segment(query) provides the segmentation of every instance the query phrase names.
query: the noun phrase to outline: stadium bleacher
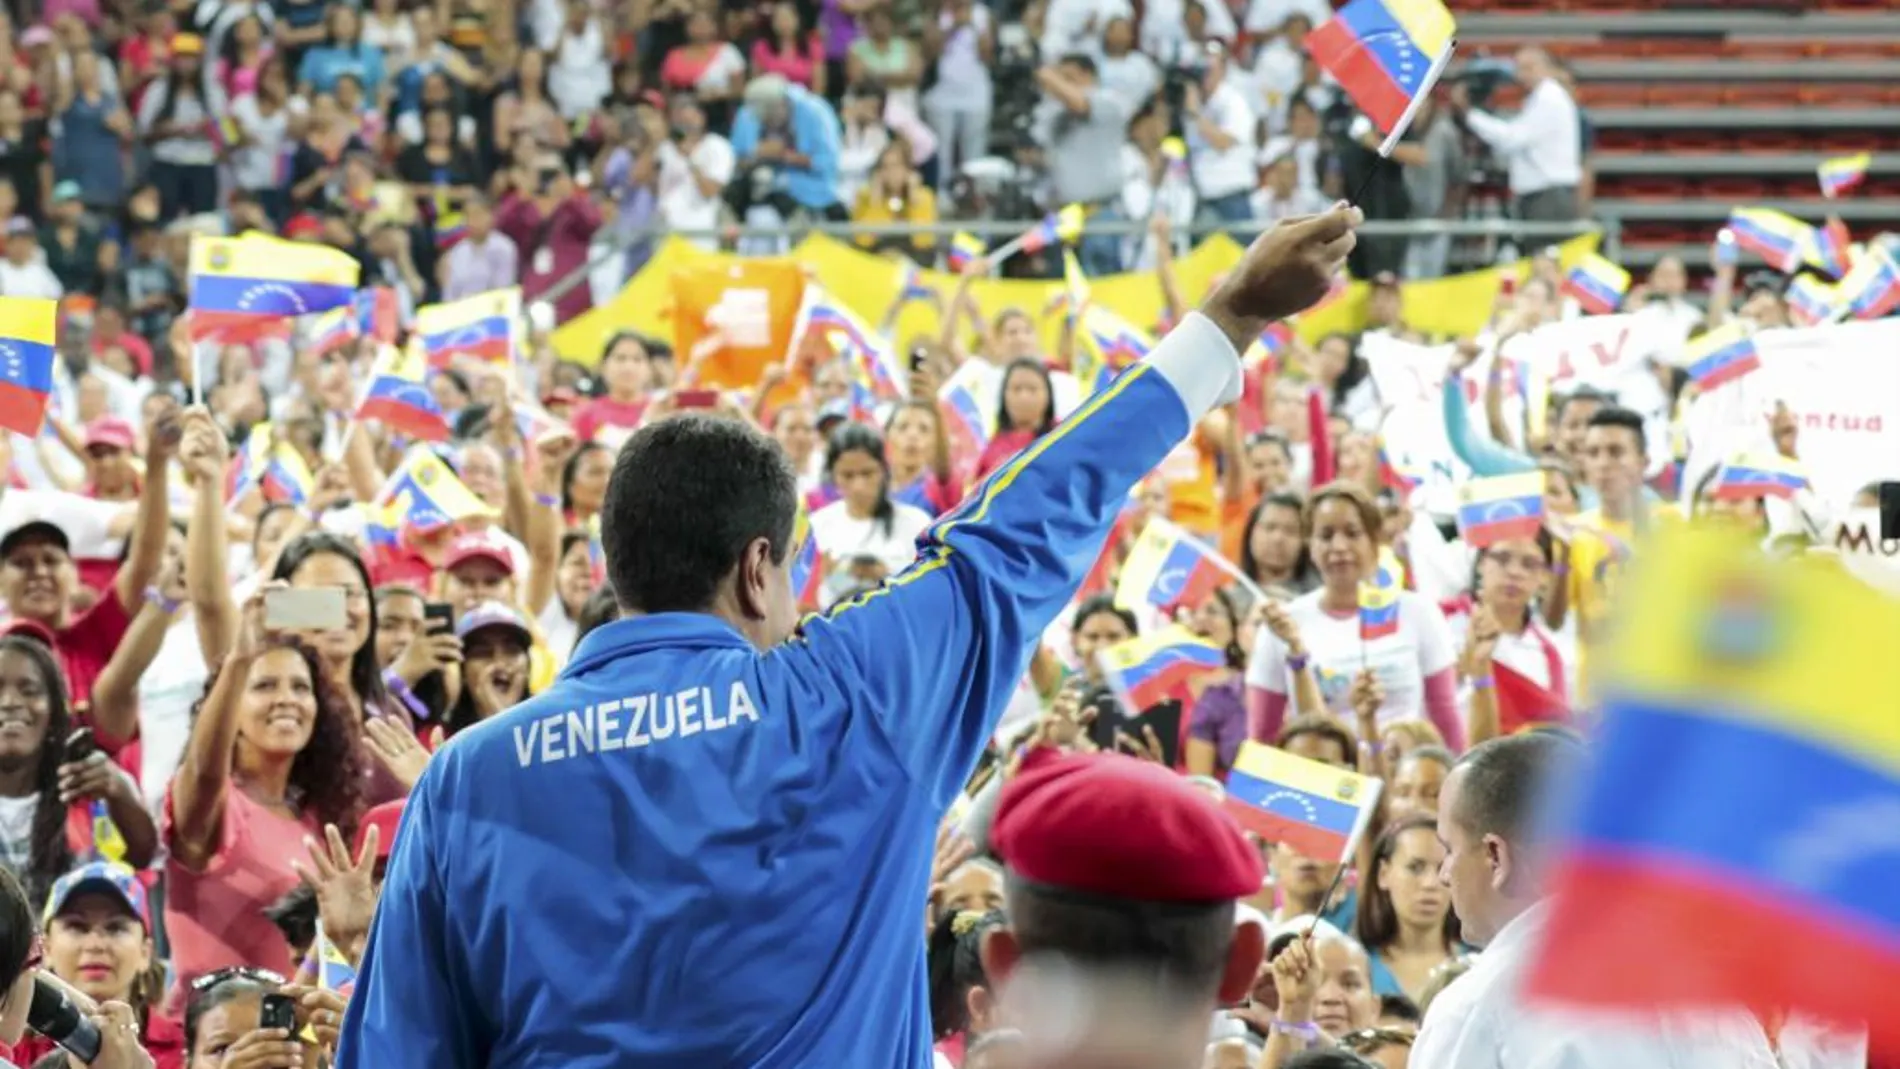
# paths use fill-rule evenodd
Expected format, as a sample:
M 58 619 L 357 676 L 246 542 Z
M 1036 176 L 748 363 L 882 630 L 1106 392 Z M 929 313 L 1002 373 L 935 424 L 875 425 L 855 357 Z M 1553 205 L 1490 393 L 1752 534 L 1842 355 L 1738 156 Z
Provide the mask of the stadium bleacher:
M 1572 68 L 1597 141 L 1589 161 L 1596 176 L 1594 211 L 1621 220 L 1622 261 L 1637 269 L 1673 252 L 1695 265 L 1704 262 L 1709 241 L 1732 207 L 1747 203 L 1777 208 L 1813 221 L 1837 213 L 1858 237 L 1900 228 L 1900 81 L 1900 23 L 1887 0 L 1831 0 L 1793 12 L 1711 4 L 1698 11 L 1664 0 L 1472 0 L 1460 5 L 1461 50 L 1466 55 L 1507 56 L 1522 44 L 1540 44 Z M 1830 201 L 1821 197 L 1814 174 L 1823 158 L 1861 151 L 1876 153 L 1869 179 L 1852 197 Z M 1498 105 L 1515 106 L 1512 94 L 1500 91 Z

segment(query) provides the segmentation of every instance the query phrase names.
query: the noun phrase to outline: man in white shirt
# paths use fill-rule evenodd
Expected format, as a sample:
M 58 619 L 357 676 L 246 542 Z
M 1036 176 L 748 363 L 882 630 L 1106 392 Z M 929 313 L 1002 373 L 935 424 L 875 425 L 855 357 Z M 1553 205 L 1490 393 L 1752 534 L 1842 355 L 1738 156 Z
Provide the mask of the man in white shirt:
M 1538 808 L 1551 787 L 1579 769 L 1583 755 L 1580 745 L 1557 734 L 1525 733 L 1492 740 L 1470 750 L 1449 774 L 1440 796 L 1438 831 L 1448 850 L 1441 870 L 1467 942 L 1484 948 L 1473 967 L 1432 1001 L 1409 1060 L 1410 1069 L 1773 1069 L 1863 1069 L 1867 1060 L 1864 1037 L 1832 1031 L 1800 1018 L 1774 1020 L 1775 1039 L 1754 1015 L 1742 1010 L 1713 1009 L 1691 1013 L 1614 1013 L 1531 1008 L 1520 989 L 1536 954 L 1548 911 L 1545 897 L 1550 844 L 1540 835 Z
M 1506 166 L 1516 215 L 1521 220 L 1568 222 L 1578 217 L 1582 138 L 1578 107 L 1558 78 L 1554 62 L 1543 49 L 1528 45 L 1516 54 L 1516 78 L 1528 92 L 1519 114 L 1506 120 L 1469 106 L 1465 85 L 1457 84 L 1450 89 L 1450 102 L 1468 128 L 1489 146 Z
M 36 231 L 31 221 L 23 216 L 15 216 L 6 223 L 5 256 L 0 261 L 0 295 L 57 299 L 63 296 L 63 287 L 47 265 L 37 242 Z
M 661 143 L 658 149 L 658 202 L 661 216 L 669 227 L 680 230 L 713 230 L 719 225 L 724 191 L 734 172 L 735 156 L 730 143 L 721 135 L 707 131 L 704 109 L 696 96 L 690 93 L 675 94 L 668 107 L 675 138 Z M 705 248 L 717 247 L 712 238 L 702 235 L 691 240 Z
M 1190 85 L 1185 93 L 1183 122 L 1189 154 L 1190 173 L 1204 210 L 1222 222 L 1244 222 L 1254 217 L 1250 197 L 1258 179 L 1256 166 L 1258 119 L 1244 92 L 1227 79 L 1229 60 L 1223 49 L 1209 47 L 1205 72 L 1199 85 Z

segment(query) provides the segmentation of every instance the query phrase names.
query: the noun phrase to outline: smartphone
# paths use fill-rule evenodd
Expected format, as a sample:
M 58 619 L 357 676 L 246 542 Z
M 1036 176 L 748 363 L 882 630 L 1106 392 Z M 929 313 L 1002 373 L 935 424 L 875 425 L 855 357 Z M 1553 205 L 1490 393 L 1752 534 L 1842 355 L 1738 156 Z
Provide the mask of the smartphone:
M 82 726 L 71 732 L 65 742 L 65 762 L 70 763 L 83 761 L 99 748 L 90 728 Z
M 720 398 L 719 391 L 708 389 L 677 390 L 674 395 L 675 408 L 686 409 L 708 409 L 717 407 Z
M 280 1029 L 293 1034 L 296 1030 L 296 1003 L 290 996 L 277 993 L 264 994 L 261 1000 L 259 1016 L 259 1029 Z
M 1718 231 L 1716 237 L 1715 258 L 1718 265 L 1728 266 L 1736 264 L 1739 259 L 1739 249 L 1732 229 L 1725 227 Z
M 270 629 L 304 629 L 325 630 L 342 629 L 347 623 L 345 592 L 339 587 L 270 590 L 265 592 L 265 626 Z
M 442 634 L 452 631 L 454 612 L 452 606 L 446 603 L 430 602 L 424 605 L 424 630 L 426 634 Z
M 920 371 L 926 364 L 928 357 L 928 352 L 923 346 L 917 346 L 910 351 L 908 359 L 908 370 L 914 373 Z

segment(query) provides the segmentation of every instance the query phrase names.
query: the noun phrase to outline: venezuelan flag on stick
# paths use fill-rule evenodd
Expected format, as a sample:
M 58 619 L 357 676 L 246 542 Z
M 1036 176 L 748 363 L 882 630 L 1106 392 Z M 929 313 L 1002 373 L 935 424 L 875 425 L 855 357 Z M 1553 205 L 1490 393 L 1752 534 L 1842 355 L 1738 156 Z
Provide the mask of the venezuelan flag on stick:
M 388 344 L 394 344 L 399 328 L 399 305 L 396 293 L 392 287 L 380 285 L 359 289 L 353 302 L 361 333 Z
M 1442 74 L 1455 50 L 1456 19 L 1440 0 L 1353 0 L 1308 34 L 1305 47 L 1322 69 L 1332 75 L 1356 105 L 1387 135 L 1378 152 L 1387 157 Z
M 966 231 L 957 231 L 952 235 L 946 255 L 946 262 L 949 269 L 954 272 L 960 272 L 977 259 L 984 256 L 987 250 L 987 244 L 983 239 Z
M 1792 278 L 1785 294 L 1791 317 L 1798 326 L 1809 326 L 1830 322 L 1844 314 L 1846 310 L 1839 302 L 1836 287 L 1828 284 L 1809 274 L 1803 273 Z
M 1166 700 L 1190 679 L 1227 666 L 1225 651 L 1180 625 L 1171 625 L 1156 632 L 1105 648 L 1098 653 L 1098 661 L 1105 681 L 1125 711 L 1132 715 Z
M 355 307 L 339 307 L 320 314 L 311 321 L 311 339 L 307 347 L 320 355 L 353 343 L 363 334 Z
M 1511 475 L 1471 480 L 1461 485 L 1457 521 L 1461 539 L 1474 548 L 1481 548 L 1502 541 L 1535 537 L 1544 520 L 1545 475 L 1541 470 Z
M 235 457 L 236 480 L 230 495 L 231 500 L 240 497 L 254 487 L 260 489 L 267 501 L 303 505 L 314 490 L 315 480 L 301 454 L 293 447 L 276 439 L 273 426 L 268 420 L 254 424 Z
M 277 320 L 350 305 L 355 295 L 360 266 L 354 257 L 338 249 L 250 233 L 238 238 L 192 237 L 189 255 L 189 307 L 192 311 L 189 330 L 194 338 L 209 337 L 221 328 L 248 322 Z
M 1842 220 L 1830 216 L 1823 226 L 1811 229 L 1809 246 L 1804 252 L 1804 261 L 1826 272 L 1837 279 L 1846 276 L 1851 266 L 1850 250 L 1852 243 L 1851 235 Z
M 938 299 L 940 295 L 937 289 L 922 282 L 919 270 L 915 262 L 901 255 L 897 259 L 898 303 L 908 303 L 919 301 L 930 302 Z
M 1732 500 L 1769 497 L 1792 499 L 1796 492 L 1809 486 L 1800 462 L 1779 455 L 1745 454 L 1723 462 L 1709 495 L 1715 500 Z
M 1555 690 L 1540 685 L 1518 672 L 1501 663 L 1493 663 L 1492 670 L 1498 713 L 1500 734 L 1507 735 L 1541 724 L 1565 725 L 1571 722 L 1572 716 L 1568 702 L 1563 692 L 1564 681 L 1559 676 Z
M 1724 1004 L 1796 1011 L 1866 1026 L 1875 1065 L 1900 1054 L 1900 1017 L 1893 1010 L 1900 977 L 1900 851 L 1892 848 L 1900 797 L 1900 718 L 1894 715 L 1892 668 L 1900 640 L 1900 605 L 1820 557 L 1770 560 L 1755 548 L 1753 535 L 1726 528 L 1677 525 L 1659 528 L 1646 554 L 1643 582 L 1631 582 L 1602 682 L 1605 718 L 1571 813 L 1568 844 L 1555 863 L 1553 897 L 1541 947 L 1527 974 L 1529 996 L 1549 1003 L 1666 1011 Z M 1773 938 L 1738 938 L 1738 933 L 1775 933 Z
M 38 437 L 54 384 L 54 367 L 56 356 L 57 302 L 49 299 L 22 297 L 0 297 L 0 382 L 0 426 L 32 437 Z
M 838 355 L 850 359 L 881 399 L 900 399 L 908 396 L 908 369 L 889 340 L 862 320 L 842 302 L 833 299 L 814 283 L 807 283 L 808 291 L 816 292 L 801 310 L 804 316 L 803 330 L 795 330 L 794 339 L 802 338 L 806 331 L 815 332 L 826 339 Z
M 1020 251 L 1034 253 L 1059 244 L 1072 244 L 1079 239 L 1086 220 L 1086 209 L 1078 204 L 1069 204 L 1045 217 L 1029 230 L 990 253 L 991 263 L 999 263 Z
M 1753 251 L 1778 270 L 1791 273 L 1801 264 L 1813 242 L 1812 227 L 1796 218 L 1775 210 L 1758 208 L 1738 208 L 1731 213 L 1727 226 L 1739 247 Z
M 1746 325 L 1737 321 L 1707 332 L 1689 341 L 1685 352 L 1689 373 L 1699 389 L 1705 392 L 1742 377 L 1760 367 L 1760 357 Z
M 1861 252 L 1847 276 L 1838 284 L 1837 292 L 1846 298 L 1848 310 L 1858 319 L 1879 319 L 1900 307 L 1900 270 L 1884 249 L 1873 247 Z
M 356 409 L 357 418 L 376 420 L 412 438 L 427 441 L 447 441 L 450 435 L 445 416 L 426 384 L 427 360 L 413 342 L 406 350 L 384 345 L 370 371 L 368 385 Z
M 1873 154 L 1864 152 L 1848 156 L 1832 158 L 1822 161 L 1817 170 L 1819 185 L 1824 196 L 1830 198 L 1838 197 L 1861 184 L 1869 173 Z
M 1629 288 L 1631 280 L 1629 273 L 1607 259 L 1593 253 L 1587 255 L 1571 270 L 1564 284 L 1565 292 L 1575 297 L 1585 311 L 1594 314 L 1607 314 L 1616 311 Z
M 950 442 L 953 459 L 959 468 L 966 466 L 974 468 L 991 439 L 990 423 L 969 383 L 960 380 L 959 376 L 953 376 L 939 391 L 938 400 L 946 418 L 946 429 Z
M 413 446 L 403 463 L 387 478 L 374 503 L 376 507 L 393 508 L 403 524 L 425 532 L 477 516 L 495 516 L 494 510 L 473 493 L 443 461 L 425 446 Z
M 1197 607 L 1223 584 L 1243 581 L 1239 571 L 1216 551 L 1168 520 L 1152 517 L 1144 527 L 1122 568 L 1115 594 L 1115 605 L 1128 610 L 1147 605 L 1166 611 L 1177 606 Z
M 470 355 L 485 361 L 504 364 L 514 360 L 517 328 L 521 315 L 521 290 L 516 286 L 482 293 L 447 304 L 428 305 L 417 309 L 414 333 L 421 337 L 426 358 L 432 367 L 447 367 L 456 355 Z
M 1399 627 L 1400 614 L 1399 595 L 1403 588 L 1403 569 L 1390 548 L 1381 548 L 1373 576 L 1370 580 L 1360 583 L 1358 593 L 1361 642 L 1371 641 L 1396 633 Z
M 1226 785 L 1225 807 L 1244 827 L 1271 842 L 1285 844 L 1305 857 L 1326 862 L 1345 862 L 1372 816 L 1382 787 L 1382 780 L 1298 756 L 1250 739 L 1243 742 Z
M 789 570 L 792 588 L 797 603 L 802 609 L 815 610 L 819 604 L 825 569 L 822 555 L 810 530 L 809 515 L 801 499 L 795 518 L 793 541 L 793 556 Z

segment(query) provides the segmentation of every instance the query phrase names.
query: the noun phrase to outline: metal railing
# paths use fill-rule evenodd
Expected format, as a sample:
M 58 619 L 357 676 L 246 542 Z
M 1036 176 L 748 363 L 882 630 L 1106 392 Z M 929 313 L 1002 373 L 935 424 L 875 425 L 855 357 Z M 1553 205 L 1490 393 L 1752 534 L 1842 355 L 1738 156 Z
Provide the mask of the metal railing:
M 584 284 L 600 265 L 640 243 L 674 237 L 697 241 L 740 242 L 751 240 L 785 240 L 792 243 L 815 233 L 845 241 L 859 238 L 931 236 L 944 239 L 963 231 L 984 239 L 1010 239 L 1023 232 L 1029 224 L 1019 220 L 942 221 L 934 223 L 862 223 L 815 220 L 798 224 L 682 229 L 661 225 L 645 227 L 616 236 L 612 247 L 569 273 L 539 298 L 552 303 L 578 285 Z M 1420 237 L 1441 236 L 1509 241 L 1555 242 L 1591 233 L 1601 234 L 1601 253 L 1614 262 L 1619 258 L 1621 227 L 1616 219 L 1563 222 L 1532 222 L 1499 218 L 1448 220 L 1367 220 L 1358 230 L 1365 237 Z M 1145 220 L 1097 220 L 1086 224 L 1083 234 L 1126 238 L 1147 233 L 1150 225 Z M 1195 239 L 1220 232 L 1242 237 L 1271 224 L 1197 223 L 1176 229 L 1174 233 Z

